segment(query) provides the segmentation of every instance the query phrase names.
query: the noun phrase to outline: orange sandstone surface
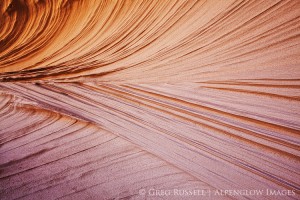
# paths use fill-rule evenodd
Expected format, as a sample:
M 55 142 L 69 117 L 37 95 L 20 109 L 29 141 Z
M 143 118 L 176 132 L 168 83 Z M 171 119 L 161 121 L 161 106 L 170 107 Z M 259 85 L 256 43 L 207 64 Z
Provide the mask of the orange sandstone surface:
M 0 199 L 162 199 L 300 199 L 300 1 L 296 0 L 74 0 L 1 0 L 0 5 Z

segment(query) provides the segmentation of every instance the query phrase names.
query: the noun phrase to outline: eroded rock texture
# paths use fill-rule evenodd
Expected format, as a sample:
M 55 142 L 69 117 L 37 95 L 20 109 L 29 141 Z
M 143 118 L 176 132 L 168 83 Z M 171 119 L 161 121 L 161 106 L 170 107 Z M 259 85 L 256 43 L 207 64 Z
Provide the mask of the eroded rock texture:
M 300 2 L 296 0 L 207 0 L 152 0 L 1 0 L 0 5 L 0 91 L 0 199 L 231 199 L 300 199 Z M 219 195 L 219 190 L 263 190 L 263 195 Z M 211 192 L 203 195 L 174 194 L 174 189 L 185 191 L 205 190 Z M 270 195 L 269 190 L 277 192 Z

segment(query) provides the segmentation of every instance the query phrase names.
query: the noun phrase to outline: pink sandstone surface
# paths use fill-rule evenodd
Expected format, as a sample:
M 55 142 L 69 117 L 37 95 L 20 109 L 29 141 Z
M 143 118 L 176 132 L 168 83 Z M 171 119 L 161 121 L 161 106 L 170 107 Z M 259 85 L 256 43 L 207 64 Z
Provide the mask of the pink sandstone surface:
M 300 1 L 295 0 L 90 0 L 0 0 L 0 190 L 0 199 L 153 199 L 300 199 Z

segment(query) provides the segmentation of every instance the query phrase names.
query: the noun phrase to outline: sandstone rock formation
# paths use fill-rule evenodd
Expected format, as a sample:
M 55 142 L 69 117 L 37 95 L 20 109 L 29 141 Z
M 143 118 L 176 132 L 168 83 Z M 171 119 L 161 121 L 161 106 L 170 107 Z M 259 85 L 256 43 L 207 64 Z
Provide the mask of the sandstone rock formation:
M 300 2 L 296 0 L 151 0 L 1 0 L 0 5 L 0 133 L 0 199 L 300 199 L 300 189 Z M 224 190 L 242 192 L 238 194 L 219 194 Z M 263 194 L 257 195 L 248 192 L 262 189 Z M 204 194 L 190 194 L 191 191 L 205 191 Z

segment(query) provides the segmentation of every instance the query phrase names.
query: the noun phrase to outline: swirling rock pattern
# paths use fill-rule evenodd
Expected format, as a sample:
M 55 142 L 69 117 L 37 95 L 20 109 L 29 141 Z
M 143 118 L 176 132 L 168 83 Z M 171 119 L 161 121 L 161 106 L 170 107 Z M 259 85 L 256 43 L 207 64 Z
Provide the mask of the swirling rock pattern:
M 200 196 L 204 199 L 299 199 L 300 179 L 300 2 L 295 0 L 242 0 L 213 1 L 191 0 L 178 1 L 174 0 L 155 1 L 139 0 L 3 0 L 0 4 L 0 91 L 0 199 L 160 199 L 183 199 L 181 195 L 152 195 L 148 191 L 154 189 L 165 191 L 176 189 L 189 190 L 268 190 L 293 191 L 293 195 L 265 195 L 258 196 L 236 195 L 224 195 Z M 195 196 L 183 196 L 188 199 L 200 199 Z

